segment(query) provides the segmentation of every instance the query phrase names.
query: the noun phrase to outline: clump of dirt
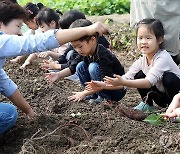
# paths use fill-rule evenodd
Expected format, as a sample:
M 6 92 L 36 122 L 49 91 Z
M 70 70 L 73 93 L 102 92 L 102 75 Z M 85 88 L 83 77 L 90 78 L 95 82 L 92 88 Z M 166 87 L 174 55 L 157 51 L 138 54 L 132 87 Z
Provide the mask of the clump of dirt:
M 162 126 L 155 127 L 145 122 L 132 120 L 126 117 L 115 107 L 105 108 L 101 105 L 90 105 L 83 101 L 76 103 L 68 101 L 67 97 L 71 95 L 72 91 L 77 91 L 81 90 L 80 82 L 74 82 L 67 80 L 61 80 L 55 84 L 49 85 L 44 78 L 44 71 L 40 69 L 36 62 L 25 70 L 19 69 L 20 64 L 11 64 L 8 60 L 4 69 L 12 80 L 18 85 L 20 90 L 37 114 L 37 118 L 32 122 L 28 122 L 23 113 L 19 112 L 19 117 L 16 124 L 5 136 L 0 142 L 0 154 L 55 154 L 59 153 L 68 154 L 115 154 L 132 153 L 136 154 L 147 153 L 180 153 L 180 136 L 179 132 L 180 126 L 179 124 L 171 124 L 166 127 Z M 126 96 L 115 105 L 122 104 L 131 107 L 136 105 L 140 101 L 140 97 L 135 89 L 128 89 Z M 125 66 L 126 70 L 133 62 L 135 58 L 126 51 L 119 51 L 116 52 L 122 64 Z M 0 96 L 0 101 L 8 101 L 6 97 Z

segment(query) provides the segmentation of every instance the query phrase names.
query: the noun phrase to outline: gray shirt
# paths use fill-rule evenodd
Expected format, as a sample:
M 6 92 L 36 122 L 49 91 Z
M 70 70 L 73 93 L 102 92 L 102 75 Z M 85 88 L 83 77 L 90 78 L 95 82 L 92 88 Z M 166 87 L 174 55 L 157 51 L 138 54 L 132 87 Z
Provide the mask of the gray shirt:
M 154 55 L 151 65 L 148 65 L 146 55 L 141 55 L 143 56 L 136 60 L 130 68 L 128 72 L 124 75 L 122 77 L 129 80 L 134 79 L 134 76 L 140 71 L 141 71 L 146 75 L 145 79 L 147 79 L 153 87 L 154 85 L 162 92 L 164 92 L 164 88 L 162 82 L 162 77 L 165 71 L 171 72 L 173 73 L 180 78 L 180 70 L 179 68 L 173 60 L 170 55 L 166 50 L 160 50 Z

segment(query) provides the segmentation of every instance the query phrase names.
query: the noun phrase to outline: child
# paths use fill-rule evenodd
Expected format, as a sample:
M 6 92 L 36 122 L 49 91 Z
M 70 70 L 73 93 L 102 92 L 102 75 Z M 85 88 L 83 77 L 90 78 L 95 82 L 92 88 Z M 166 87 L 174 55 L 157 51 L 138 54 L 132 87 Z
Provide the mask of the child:
M 41 66 L 42 69 L 49 70 L 60 70 L 58 71 L 65 69 L 66 67 L 67 69 L 69 65 L 70 67 L 72 63 L 72 59 L 73 61 L 77 55 L 77 52 L 73 50 L 72 46 L 69 44 L 68 48 L 65 51 L 63 55 L 59 56 L 58 61 L 58 63 L 51 62 L 49 61 L 45 61 Z M 72 22 L 73 22 L 78 19 L 86 19 L 85 15 L 81 12 L 78 10 L 70 10 L 66 12 L 61 16 L 59 23 L 61 28 L 64 29 L 68 29 Z
M 166 113 L 165 114 L 161 114 L 165 117 L 170 118 L 174 118 L 179 117 L 180 119 L 180 93 L 179 93 L 175 95 L 167 110 L 166 109 Z
M 33 34 L 33 35 L 38 32 L 37 17 L 36 17 L 39 11 L 44 7 L 42 3 L 34 4 L 30 2 L 31 3 L 27 3 L 24 7 L 25 10 L 27 14 L 27 18 L 25 19 L 24 20 L 25 24 L 27 25 L 29 29 L 24 35 L 29 35 Z M 11 62 L 18 63 L 23 59 L 26 57 L 24 56 L 17 56 L 17 57 L 9 61 Z
M 68 77 L 68 79 L 75 80 L 79 79 L 78 78 L 76 74 L 73 73 L 75 73 L 77 64 L 82 60 L 80 55 L 75 51 L 71 45 L 69 45 L 64 54 L 60 56 L 57 63 L 45 61 L 41 66 L 42 69 L 49 70 L 59 70 L 59 72 L 55 73 L 46 74 L 46 76 L 48 76 L 50 82 L 54 82 L 65 77 Z M 71 23 L 78 19 L 86 19 L 85 15 L 81 12 L 78 10 L 72 10 L 68 11 L 64 14 L 62 16 L 60 20 L 60 26 L 66 29 L 68 29 Z M 98 43 L 100 44 L 104 44 L 102 45 L 107 48 L 109 47 L 109 43 L 104 36 L 100 36 L 98 39 Z
M 25 54 L 30 54 L 34 52 L 47 51 L 45 50 L 56 48 L 60 46 L 58 45 L 64 44 L 70 41 L 75 40 L 86 35 L 92 35 L 98 33 L 101 35 L 109 30 L 101 23 L 96 23 L 92 25 L 87 27 L 77 28 L 65 30 L 50 31 L 45 34 L 39 34 L 32 36 L 24 36 L 10 35 L 3 33 L 8 30 L 11 30 L 11 34 L 13 33 L 20 34 L 20 28 L 22 23 L 22 19 L 24 19 L 25 15 L 24 9 L 20 6 L 9 1 L 0 1 L 0 40 L 0 61 L 1 65 L 0 78 L 0 89 L 2 94 L 6 96 L 21 110 L 26 114 L 29 119 L 32 119 L 35 115 L 32 109 L 29 105 L 25 100 L 17 88 L 17 85 L 11 80 L 9 78 L 6 74 L 2 68 L 5 62 L 5 57 L 11 57 L 20 55 Z M 17 118 L 17 112 L 13 105 L 7 105 L 7 103 L 0 103 L 0 129 L 2 134 L 8 131 L 14 124 Z
M 59 18 L 60 20 L 59 14 L 58 14 L 52 9 L 48 8 L 44 8 L 37 14 L 36 19 L 36 21 L 39 27 L 42 32 L 45 32 L 51 29 L 59 29 Z M 67 45 L 64 45 L 60 47 L 52 50 L 52 51 L 43 52 L 39 53 L 34 53 L 30 55 L 29 56 L 25 61 L 23 65 L 19 68 L 24 68 L 31 64 L 33 60 L 34 60 L 39 57 L 40 58 L 44 58 L 51 57 L 52 60 L 57 60 L 60 55 L 62 55 L 67 47 Z
M 115 56 L 107 49 L 102 45 L 97 43 L 98 36 L 97 35 L 94 35 L 90 36 L 85 36 L 77 40 L 71 42 L 71 43 L 73 47 L 79 54 L 83 56 L 83 61 L 82 61 L 77 65 L 76 70 L 82 86 L 85 87 L 85 82 L 90 82 L 88 81 L 95 80 L 100 81 L 102 80 L 104 76 L 108 75 L 109 76 L 113 76 L 113 74 L 117 74 L 122 75 L 124 74 L 124 69 L 123 67 Z M 92 95 L 92 99 L 88 101 L 90 102 L 88 103 L 96 104 L 101 103 L 104 98 L 108 101 L 118 101 L 123 98 L 126 92 L 126 90 L 122 89 L 119 90 L 114 90 L 92 91 L 94 90 L 90 91 L 85 90 L 81 92 L 74 92 L 74 95 L 73 95 L 68 98 L 69 100 L 78 101 L 83 100 L 86 96 L 91 95 Z M 88 26 L 92 24 L 89 20 L 81 19 L 77 20 L 71 24 L 70 28 L 81 27 L 83 27 Z
M 134 108 L 135 109 L 143 111 L 154 111 L 153 101 L 161 107 L 165 107 L 170 104 L 174 95 L 178 93 L 180 89 L 180 71 L 178 67 L 173 60 L 168 52 L 162 47 L 164 35 L 164 31 L 163 26 L 160 20 L 154 19 L 143 19 L 138 23 L 137 28 L 137 46 L 142 55 L 130 68 L 128 72 L 124 75 L 122 77 L 118 75 L 113 76 L 116 78 L 109 77 L 105 76 L 105 82 L 107 85 L 101 88 L 107 88 L 111 85 L 112 86 L 108 88 L 123 87 L 128 87 L 137 88 L 140 94 L 143 101 L 139 105 Z

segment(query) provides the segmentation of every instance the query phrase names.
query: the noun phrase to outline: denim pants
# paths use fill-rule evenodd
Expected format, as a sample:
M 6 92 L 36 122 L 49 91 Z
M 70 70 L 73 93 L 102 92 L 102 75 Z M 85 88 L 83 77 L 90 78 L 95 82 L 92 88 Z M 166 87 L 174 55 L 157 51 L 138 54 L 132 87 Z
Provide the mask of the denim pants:
M 3 134 L 10 130 L 12 128 L 16 121 L 18 116 L 18 113 L 16 107 L 13 105 L 8 103 L 0 102 L 0 134 Z
M 83 87 L 87 86 L 85 84 L 85 82 L 90 82 L 92 80 L 98 81 L 102 81 L 101 72 L 99 65 L 97 62 L 93 62 L 89 64 L 89 66 L 88 67 L 84 61 L 79 62 L 76 68 L 76 71 L 80 81 L 80 82 Z M 126 90 L 122 89 L 117 89 L 119 90 L 104 90 L 100 92 L 99 92 L 96 94 L 107 100 L 118 101 L 120 100 L 125 96 Z M 113 74 L 112 75 L 113 77 Z

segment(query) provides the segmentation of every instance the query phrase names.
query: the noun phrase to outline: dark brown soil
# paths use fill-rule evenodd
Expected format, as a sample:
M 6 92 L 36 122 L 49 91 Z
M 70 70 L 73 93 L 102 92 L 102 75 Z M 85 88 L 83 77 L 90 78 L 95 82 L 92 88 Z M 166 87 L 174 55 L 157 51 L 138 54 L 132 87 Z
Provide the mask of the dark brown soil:
M 36 63 L 25 70 L 19 69 L 20 65 L 18 64 L 11 64 L 8 60 L 5 67 L 6 72 L 11 78 L 16 83 L 26 99 L 37 113 L 37 119 L 33 122 L 29 123 L 20 111 L 17 123 L 11 131 L 7 133 L 3 140 L 0 141 L 0 154 L 79 154 L 123 154 L 127 153 L 132 154 L 155 153 L 153 154 L 170 153 L 168 154 L 176 153 L 180 153 L 180 124 L 171 124 L 166 127 L 162 126 L 156 127 L 144 122 L 132 120 L 124 117 L 118 108 L 105 108 L 101 105 L 97 105 L 95 106 L 89 105 L 84 101 L 78 103 L 70 102 L 66 98 L 74 91 L 79 91 L 81 88 L 80 83 L 67 80 L 62 80 L 50 86 L 44 79 L 44 72 L 40 69 Z M 128 89 L 126 96 L 118 104 L 124 104 L 131 107 L 136 105 L 140 101 L 140 97 L 135 89 Z M 126 52 L 119 51 L 117 54 L 120 60 L 126 69 L 130 66 L 135 59 L 131 55 Z M 6 101 L 7 99 L 0 95 L 0 101 Z M 72 113 L 77 114 L 78 112 L 81 114 L 73 116 Z

